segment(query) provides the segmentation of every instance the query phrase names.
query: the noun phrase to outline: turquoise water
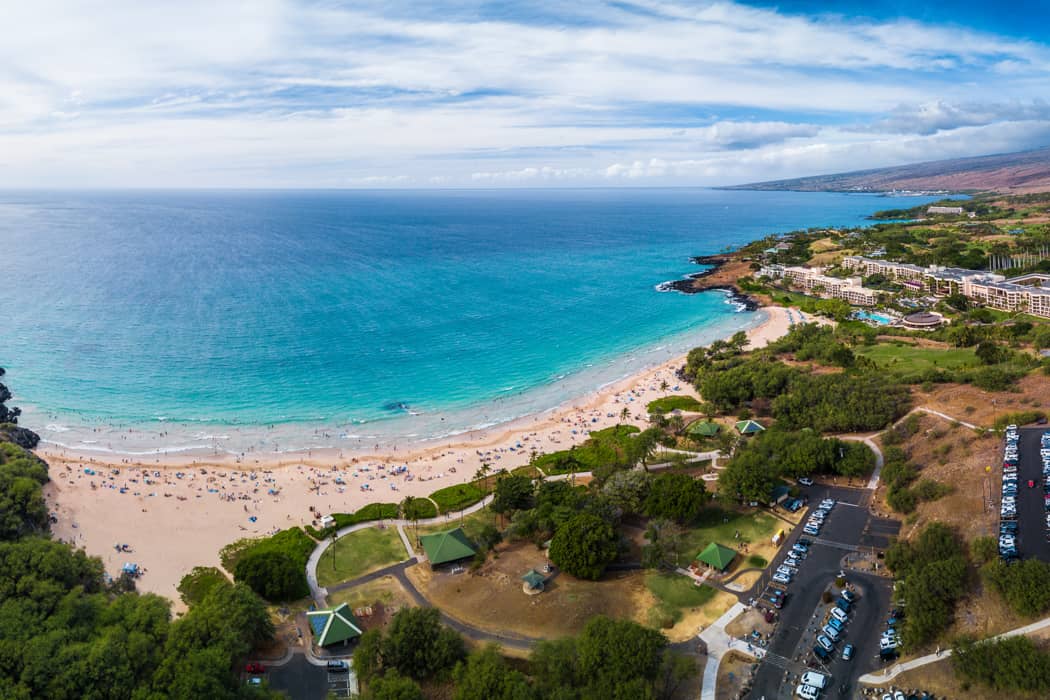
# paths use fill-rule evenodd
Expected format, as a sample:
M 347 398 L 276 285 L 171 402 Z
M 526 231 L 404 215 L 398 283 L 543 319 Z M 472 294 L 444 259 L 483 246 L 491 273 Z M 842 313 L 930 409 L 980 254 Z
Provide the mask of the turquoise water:
M 676 190 L 639 190 L 356 192 L 212 192 L 0 193 L 0 307 L 3 311 L 0 360 L 30 426 L 55 443 L 120 451 L 217 447 L 234 451 L 253 445 L 282 449 L 422 439 L 498 422 L 546 408 L 694 345 L 755 324 L 754 314 L 741 313 L 719 292 L 691 295 L 658 292 L 656 286 L 699 269 L 688 258 L 738 245 L 770 232 L 809 226 L 859 225 L 886 201 L 875 195 Z
M 869 320 L 874 322 L 879 325 L 889 325 L 893 320 L 887 316 L 863 310 L 855 312 L 854 316 L 860 320 Z

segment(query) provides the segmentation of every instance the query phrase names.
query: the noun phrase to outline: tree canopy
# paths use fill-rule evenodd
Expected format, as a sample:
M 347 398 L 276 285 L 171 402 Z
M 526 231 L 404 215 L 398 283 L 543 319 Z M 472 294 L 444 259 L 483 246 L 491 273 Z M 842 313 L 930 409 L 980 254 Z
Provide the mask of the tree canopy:
M 648 496 L 645 501 L 645 513 L 651 517 L 668 518 L 680 523 L 685 523 L 695 519 L 703 506 L 710 498 L 703 481 L 681 472 L 664 472 L 654 478 Z
M 598 516 L 588 513 L 582 513 L 567 521 L 559 527 L 552 540 L 549 552 L 550 559 L 563 570 L 579 578 L 595 580 L 601 577 L 607 565 L 616 558 L 618 551 L 618 538 L 612 527 Z

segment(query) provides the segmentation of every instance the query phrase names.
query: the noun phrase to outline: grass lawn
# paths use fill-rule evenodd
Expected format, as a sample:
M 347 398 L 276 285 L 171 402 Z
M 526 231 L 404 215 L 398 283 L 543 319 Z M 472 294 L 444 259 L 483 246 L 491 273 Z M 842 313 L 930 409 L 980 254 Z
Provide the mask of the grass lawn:
M 646 584 L 650 591 L 662 602 L 675 608 L 698 607 L 710 601 L 716 593 L 716 589 L 706 586 L 696 586 L 693 580 L 683 575 L 667 572 L 655 572 L 649 574 L 646 579 Z
M 373 571 L 406 559 L 407 555 L 395 528 L 391 527 L 384 528 L 370 527 L 349 534 L 341 538 L 322 555 L 317 567 L 318 582 L 322 586 L 327 586 L 358 577 Z
M 693 411 L 700 411 L 702 403 L 694 397 L 686 395 L 668 395 L 655 400 L 649 403 L 647 407 L 648 412 L 662 414 L 670 412 L 674 410 Z
M 954 369 L 964 367 L 978 366 L 979 363 L 972 348 L 954 348 L 946 349 L 926 348 L 901 344 L 883 343 L 875 345 L 855 348 L 854 352 L 872 360 L 880 367 L 900 373 L 913 373 L 932 368 Z
M 436 503 L 442 513 L 446 513 L 461 510 L 474 504 L 483 499 L 486 493 L 472 483 L 465 483 L 447 487 L 430 494 L 430 499 Z
M 713 541 L 738 551 L 743 541 L 750 544 L 749 555 L 758 555 L 768 559 L 767 552 L 775 550 L 771 540 L 774 534 L 781 529 L 790 529 L 790 525 L 762 510 L 738 511 L 713 507 L 704 510 L 696 524 L 683 534 L 682 563 L 683 567 Z M 737 540 L 733 535 L 739 531 L 741 537 Z M 738 557 L 736 566 L 739 566 L 740 558 Z

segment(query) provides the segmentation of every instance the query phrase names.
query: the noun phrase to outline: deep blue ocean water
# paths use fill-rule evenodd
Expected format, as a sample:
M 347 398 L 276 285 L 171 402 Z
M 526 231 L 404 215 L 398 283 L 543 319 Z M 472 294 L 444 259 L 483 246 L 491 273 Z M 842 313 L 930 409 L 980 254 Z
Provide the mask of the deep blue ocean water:
M 862 224 L 867 213 L 899 203 L 873 195 L 724 191 L 696 189 L 619 190 L 0 193 L 0 364 L 27 417 L 22 421 L 56 443 L 101 445 L 121 426 L 161 433 L 171 447 L 198 446 L 276 424 L 287 428 L 277 449 L 336 443 L 353 439 L 417 438 L 452 432 L 543 409 L 691 346 L 754 324 L 753 314 L 739 312 L 718 292 L 690 295 L 658 292 L 656 285 L 698 270 L 688 259 L 765 235 L 810 226 Z

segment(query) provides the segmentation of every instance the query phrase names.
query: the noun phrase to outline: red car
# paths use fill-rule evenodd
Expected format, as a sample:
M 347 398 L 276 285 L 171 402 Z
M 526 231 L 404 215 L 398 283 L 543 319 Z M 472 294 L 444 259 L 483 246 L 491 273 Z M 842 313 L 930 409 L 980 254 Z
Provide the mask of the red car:
M 265 673 L 265 668 L 262 664 L 256 663 L 248 663 L 245 668 L 246 672 L 252 674 L 260 674 Z
M 1034 488 L 1035 486 L 1035 481 L 1030 479 L 1029 481 L 1028 479 L 1028 484 L 1029 488 Z

